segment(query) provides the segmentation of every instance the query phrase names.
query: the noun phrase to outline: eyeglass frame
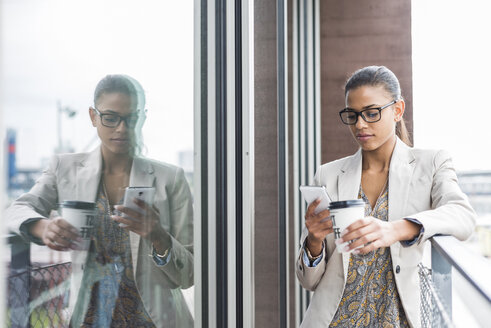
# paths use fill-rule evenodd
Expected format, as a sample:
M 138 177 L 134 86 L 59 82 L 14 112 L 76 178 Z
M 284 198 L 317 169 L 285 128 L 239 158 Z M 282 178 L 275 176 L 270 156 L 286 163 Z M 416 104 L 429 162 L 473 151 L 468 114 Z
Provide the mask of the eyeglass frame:
M 381 111 L 386 108 L 398 102 L 400 100 L 392 100 L 391 102 L 385 105 L 379 107 L 375 107 L 367 108 L 363 110 L 359 111 L 356 111 L 348 107 L 345 108 L 339 112 L 339 115 L 341 120 L 343 124 L 348 125 L 354 125 L 358 122 L 358 118 L 361 116 L 366 123 L 375 123 L 381 120 Z M 363 114 L 364 112 L 369 110 L 378 110 L 379 114 L 379 116 L 377 120 L 373 121 L 367 121 L 367 120 Z M 342 115 L 342 114 L 346 112 L 350 112 L 355 114 L 356 115 L 356 119 L 354 123 L 347 123 L 343 120 Z
M 123 120 L 126 126 L 126 127 L 131 129 L 135 127 L 139 118 L 139 113 L 137 112 L 136 116 L 138 117 L 134 125 L 130 126 L 128 122 L 129 118 L 135 114 L 124 117 L 119 115 L 115 113 L 103 113 L 94 106 L 89 107 L 97 113 L 101 119 L 101 124 L 105 127 L 112 128 L 116 128 L 120 125 Z M 103 123 L 103 116 L 105 115 L 109 115 L 116 116 L 120 119 L 119 120 L 115 126 L 109 126 Z

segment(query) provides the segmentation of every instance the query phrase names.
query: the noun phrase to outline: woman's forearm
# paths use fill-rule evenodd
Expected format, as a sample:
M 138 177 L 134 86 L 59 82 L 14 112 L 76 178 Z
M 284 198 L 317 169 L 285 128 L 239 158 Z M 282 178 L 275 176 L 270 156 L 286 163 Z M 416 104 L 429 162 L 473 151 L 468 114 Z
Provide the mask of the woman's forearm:
M 44 231 L 48 223 L 48 219 L 41 219 L 37 221 L 33 223 L 32 223 L 29 229 L 29 233 L 33 236 L 37 238 L 42 239 Z
M 322 247 L 323 247 L 322 241 L 319 242 L 310 240 L 313 238 L 309 238 L 309 235 L 306 239 L 306 246 L 308 249 L 311 255 L 315 257 L 319 255 L 322 251 Z

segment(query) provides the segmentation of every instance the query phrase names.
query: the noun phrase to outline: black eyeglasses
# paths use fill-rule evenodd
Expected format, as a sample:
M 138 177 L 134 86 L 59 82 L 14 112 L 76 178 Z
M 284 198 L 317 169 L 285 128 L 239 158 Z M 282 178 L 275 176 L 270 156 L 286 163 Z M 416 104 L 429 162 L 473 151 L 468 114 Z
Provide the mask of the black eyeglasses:
M 394 100 L 389 103 L 380 107 L 369 108 L 358 112 L 350 108 L 345 108 L 339 112 L 340 117 L 343 123 L 347 125 L 353 125 L 357 123 L 359 115 L 368 123 L 375 123 L 381 119 L 381 111 L 386 108 L 396 103 L 398 100 Z
M 134 114 L 124 117 L 111 113 L 101 113 L 97 108 L 93 107 L 90 107 L 100 116 L 102 125 L 108 127 L 113 128 L 118 127 L 121 122 L 121 121 L 125 121 L 126 127 L 131 129 L 135 127 L 138 121 L 138 114 Z

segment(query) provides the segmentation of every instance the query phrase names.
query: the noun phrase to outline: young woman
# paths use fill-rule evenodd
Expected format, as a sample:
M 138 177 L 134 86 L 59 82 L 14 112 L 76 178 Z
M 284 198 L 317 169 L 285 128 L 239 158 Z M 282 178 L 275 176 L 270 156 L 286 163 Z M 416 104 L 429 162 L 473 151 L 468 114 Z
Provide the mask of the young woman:
M 305 216 L 305 226 L 296 271 L 298 279 L 304 288 L 315 292 L 301 327 L 420 327 L 420 295 L 417 264 L 422 260 L 424 241 L 436 234 L 450 234 L 461 240 L 468 238 L 474 230 L 475 214 L 457 183 L 457 179 L 450 157 L 446 152 L 411 148 L 403 118 L 405 105 L 397 78 L 387 67 L 369 66 L 356 71 L 348 80 L 345 86 L 346 108 L 340 112 L 341 121 L 347 125 L 360 148 L 354 155 L 322 165 L 318 170 L 314 179 L 316 185 L 324 185 L 333 201 L 362 198 L 365 202 L 365 217 L 347 227 L 338 243 L 352 241 L 343 254 L 336 252 L 331 220 L 324 220 L 330 216 L 329 210 L 313 213 L 319 202 L 310 203 Z
M 89 117 L 100 138 L 101 146 L 89 153 L 55 155 L 48 168 L 33 188 L 14 202 L 7 211 L 10 229 L 26 239 L 59 251 L 70 250 L 72 255 L 72 270 L 69 308 L 72 314 L 70 326 L 75 327 L 193 327 L 193 321 L 178 287 L 187 288 L 193 284 L 193 215 L 191 193 L 181 168 L 139 157 L 141 146 L 141 129 L 145 116 L 143 90 L 137 81 L 125 75 L 108 75 L 99 82 L 94 93 L 94 105 L 89 108 Z M 97 212 L 93 239 L 88 251 L 79 251 L 77 244 L 81 236 L 62 216 L 49 214 L 64 200 L 96 202 Z M 129 186 L 156 188 L 152 206 L 142 201 L 134 201 L 141 211 L 135 211 L 122 205 L 124 189 Z

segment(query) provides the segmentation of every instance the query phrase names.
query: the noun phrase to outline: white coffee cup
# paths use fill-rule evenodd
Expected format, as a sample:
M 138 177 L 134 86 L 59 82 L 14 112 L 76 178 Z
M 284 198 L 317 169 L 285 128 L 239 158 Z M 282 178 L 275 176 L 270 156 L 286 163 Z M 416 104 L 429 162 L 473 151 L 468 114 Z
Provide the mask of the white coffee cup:
M 364 217 L 365 209 L 365 202 L 361 199 L 357 199 L 355 200 L 350 200 L 331 202 L 329 206 L 330 214 L 330 218 L 332 219 L 334 235 L 335 240 L 339 239 L 343 231 L 350 225 L 356 221 Z M 345 252 L 344 249 L 350 242 L 345 242 L 336 246 L 338 252 L 341 253 Z M 346 253 L 350 253 L 352 250 L 351 251 Z
M 96 218 L 96 204 L 92 202 L 72 201 L 63 201 L 60 205 L 61 212 L 61 216 L 69 223 L 77 229 L 82 239 L 82 242 L 78 243 L 79 249 L 82 250 L 88 250 L 90 245 L 90 241 L 94 233 L 94 222 Z

